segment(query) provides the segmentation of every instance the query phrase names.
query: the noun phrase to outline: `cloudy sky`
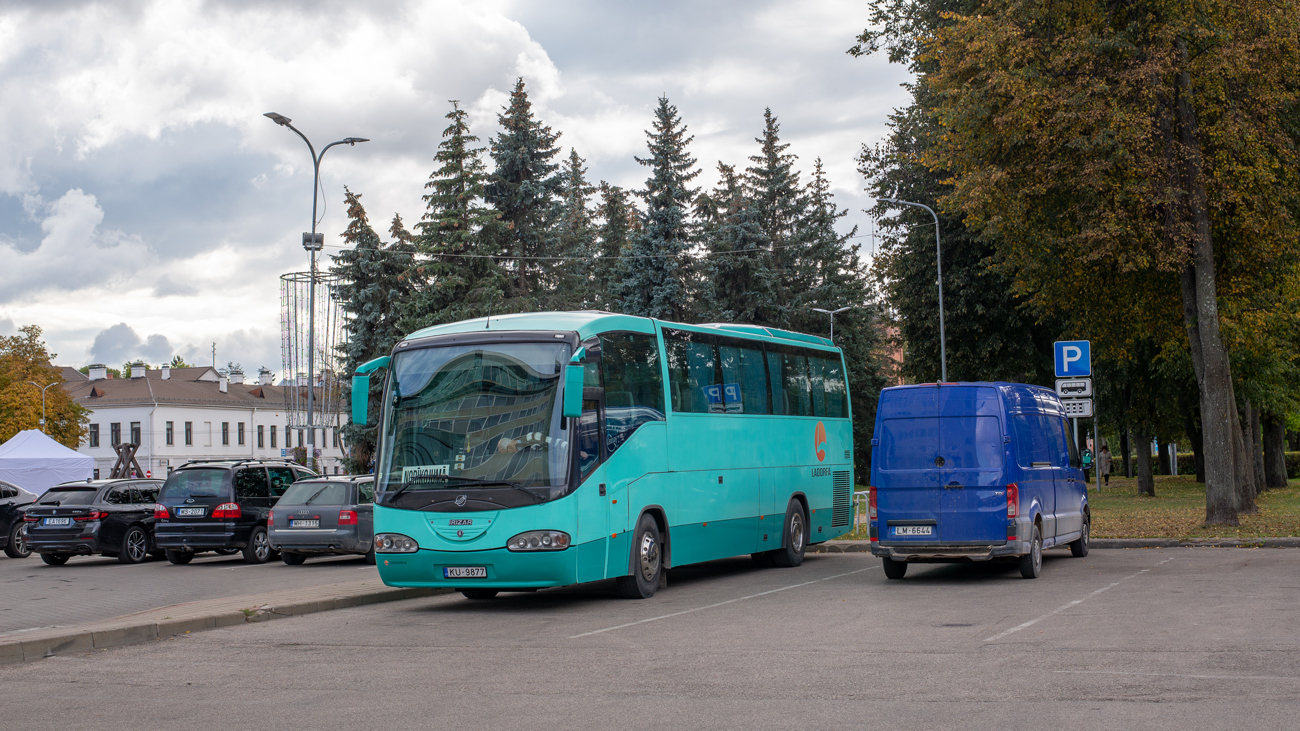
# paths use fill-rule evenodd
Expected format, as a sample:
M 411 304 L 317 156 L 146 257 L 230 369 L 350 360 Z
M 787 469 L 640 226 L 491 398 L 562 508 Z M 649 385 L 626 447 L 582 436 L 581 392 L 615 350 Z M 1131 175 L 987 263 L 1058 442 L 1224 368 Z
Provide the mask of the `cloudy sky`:
M 346 136 L 369 137 L 369 144 L 331 149 L 322 166 L 326 254 L 338 251 L 344 184 L 359 194 L 381 232 L 395 212 L 414 225 L 450 98 L 462 100 L 477 136 L 488 140 L 515 78 L 524 77 L 538 118 L 563 133 L 559 143 L 586 158 L 590 178 L 636 188 L 647 176 L 632 156 L 645 153 L 645 130 L 661 93 L 674 103 L 696 139 L 691 148 L 711 186 L 718 160 L 742 165 L 755 150 L 764 108 L 770 106 L 805 171 L 821 156 L 841 204 L 853 210 L 845 225 L 871 230 L 853 158 L 862 144 L 880 140 L 888 111 L 904 103 L 905 72 L 880 58 L 854 59 L 844 53 L 866 23 L 867 4 L 845 0 L 597 2 L 336 2 L 331 0 L 111 2 L 44 1 L 0 5 L 0 330 L 5 335 L 26 324 L 40 325 L 59 365 L 120 364 L 138 357 L 157 364 L 177 354 L 192 362 L 211 363 L 214 341 L 217 361 L 281 370 L 279 274 L 306 269 L 300 233 L 310 227 L 312 164 L 302 140 L 261 116 L 271 110 L 288 116 L 319 147 Z

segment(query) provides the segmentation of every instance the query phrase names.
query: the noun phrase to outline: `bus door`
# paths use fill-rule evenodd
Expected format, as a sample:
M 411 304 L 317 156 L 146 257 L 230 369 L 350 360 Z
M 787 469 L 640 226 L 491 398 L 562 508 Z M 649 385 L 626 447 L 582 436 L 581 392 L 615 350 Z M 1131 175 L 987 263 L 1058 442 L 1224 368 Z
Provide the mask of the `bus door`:
M 605 578 L 609 561 L 610 501 L 605 465 L 603 388 L 586 386 L 583 390 L 583 411 L 575 432 L 576 469 L 578 473 L 578 527 L 580 536 L 577 554 L 577 572 L 579 583 Z

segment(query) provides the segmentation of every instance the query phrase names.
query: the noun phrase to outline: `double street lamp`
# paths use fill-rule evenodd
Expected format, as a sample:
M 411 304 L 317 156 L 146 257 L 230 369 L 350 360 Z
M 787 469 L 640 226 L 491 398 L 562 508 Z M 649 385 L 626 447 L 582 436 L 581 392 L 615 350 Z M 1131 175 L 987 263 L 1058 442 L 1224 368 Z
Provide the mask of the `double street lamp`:
M 939 315 L 939 338 L 941 362 L 941 382 L 947 382 L 946 363 L 942 275 L 939 220 L 934 210 L 923 204 L 890 198 L 878 198 L 878 202 L 900 205 L 911 206 L 924 209 L 930 213 L 934 220 L 936 239 L 936 255 Z
M 830 315 L 830 339 L 833 346 L 834 340 L 834 319 L 836 314 L 840 314 L 853 308 L 853 306 L 848 306 L 833 310 L 829 310 L 818 308 L 811 308 L 813 311 Z
M 53 382 L 43 387 L 39 384 L 29 380 L 28 383 L 40 389 L 41 389 L 42 403 L 42 410 L 39 424 L 42 432 L 45 433 L 46 415 L 46 393 L 47 389 L 57 384 L 57 382 Z
M 314 170 L 311 233 L 303 233 L 303 247 L 309 254 L 310 263 L 309 290 L 308 367 L 307 409 L 306 422 L 309 436 L 308 440 L 309 458 L 314 454 L 315 444 L 315 433 L 313 417 L 314 403 L 314 332 L 315 310 L 316 254 L 323 248 L 323 234 L 316 233 L 319 186 L 319 172 L 321 160 L 326 151 L 332 147 L 345 144 L 351 146 L 361 142 L 369 142 L 368 138 L 349 137 L 328 144 L 317 154 L 312 144 L 304 134 L 291 125 L 291 119 L 274 112 L 263 114 L 276 123 L 293 131 L 306 143 L 313 160 Z

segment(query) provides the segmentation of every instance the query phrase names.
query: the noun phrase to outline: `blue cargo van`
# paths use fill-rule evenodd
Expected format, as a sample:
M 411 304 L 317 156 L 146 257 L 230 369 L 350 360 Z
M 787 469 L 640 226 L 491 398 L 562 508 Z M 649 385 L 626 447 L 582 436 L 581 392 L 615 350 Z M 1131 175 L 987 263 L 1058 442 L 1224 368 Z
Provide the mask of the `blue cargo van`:
M 1088 554 L 1090 519 L 1086 483 L 1062 405 L 1054 391 L 1037 386 L 999 382 L 910 385 L 883 389 L 879 400 L 872 450 L 869 510 L 872 554 L 882 557 L 886 576 L 901 580 L 909 563 L 1017 560 L 1023 577 L 1035 578 L 1040 574 L 1042 549 L 1068 545 L 1076 558 Z

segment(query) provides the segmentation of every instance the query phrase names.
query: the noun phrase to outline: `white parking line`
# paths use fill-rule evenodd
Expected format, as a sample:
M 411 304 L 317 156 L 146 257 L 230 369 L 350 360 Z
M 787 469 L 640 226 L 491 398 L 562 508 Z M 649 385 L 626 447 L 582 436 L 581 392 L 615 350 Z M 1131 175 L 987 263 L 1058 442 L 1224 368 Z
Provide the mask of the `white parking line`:
M 1139 571 L 1132 575 L 1123 578 L 1109 585 L 1096 590 L 1081 598 L 1072 601 L 1050 612 L 1030 620 L 984 640 L 984 642 L 992 642 L 1029 627 L 1043 620 L 1051 617 L 1067 609 L 1071 608 L 1124 582 L 1153 570 L 1148 568 Z M 1175 559 L 1171 557 L 1157 564 L 1156 567 Z
M 783 587 L 690 609 L 680 611 L 579 634 L 570 637 L 569 639 L 575 639 L 607 632 L 700 611 L 706 610 L 787 590 L 859 573 L 877 568 L 874 566 Z
M 1197 679 L 1230 680 L 1271 680 L 1300 681 L 1300 677 L 1294 676 L 1269 676 L 1227 675 L 1191 674 L 1179 673 L 1157 672 L 1119 671 L 1095 670 L 1056 670 L 1055 673 L 1081 674 L 1116 675 L 1160 677 L 1171 677 Z

